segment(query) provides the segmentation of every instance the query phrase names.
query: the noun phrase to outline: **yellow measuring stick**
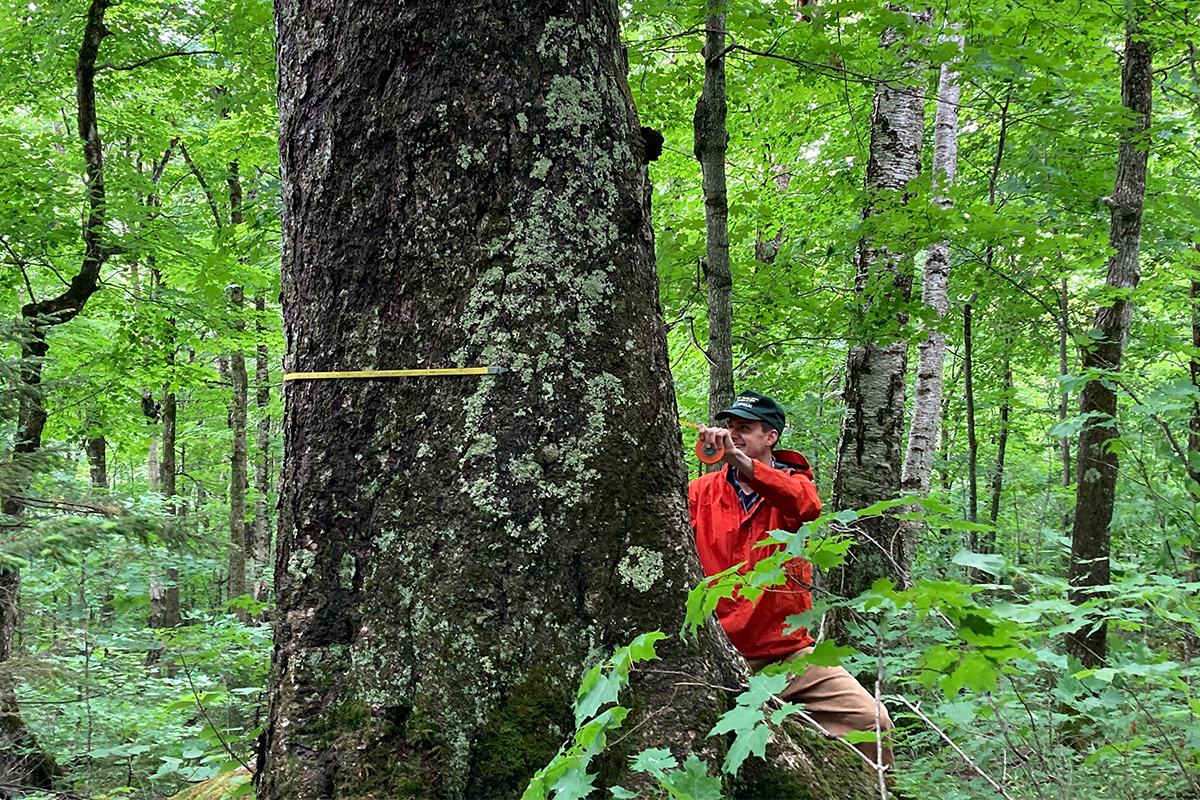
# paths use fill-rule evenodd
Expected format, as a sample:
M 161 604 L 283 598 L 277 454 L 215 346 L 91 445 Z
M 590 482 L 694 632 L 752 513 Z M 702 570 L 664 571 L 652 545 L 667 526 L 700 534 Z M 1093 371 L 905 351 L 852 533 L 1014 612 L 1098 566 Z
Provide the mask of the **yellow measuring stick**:
M 336 371 L 324 372 L 298 372 L 288 373 L 283 376 L 283 381 L 323 379 L 355 379 L 409 377 L 428 377 L 466 375 L 479 375 L 498 374 L 508 371 L 503 367 L 485 367 L 445 368 L 394 370 Z

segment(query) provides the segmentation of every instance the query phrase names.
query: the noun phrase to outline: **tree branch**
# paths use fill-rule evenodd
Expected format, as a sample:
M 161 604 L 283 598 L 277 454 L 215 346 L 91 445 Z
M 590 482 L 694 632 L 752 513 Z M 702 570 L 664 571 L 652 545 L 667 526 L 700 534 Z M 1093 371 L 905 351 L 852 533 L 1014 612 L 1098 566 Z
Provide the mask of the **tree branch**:
M 106 63 L 97 67 L 96 71 L 108 69 L 119 71 L 126 71 L 135 69 L 163 59 L 180 56 L 189 56 L 207 54 L 219 55 L 221 51 L 211 50 L 195 50 L 193 51 L 176 51 L 157 55 L 132 64 L 123 66 Z

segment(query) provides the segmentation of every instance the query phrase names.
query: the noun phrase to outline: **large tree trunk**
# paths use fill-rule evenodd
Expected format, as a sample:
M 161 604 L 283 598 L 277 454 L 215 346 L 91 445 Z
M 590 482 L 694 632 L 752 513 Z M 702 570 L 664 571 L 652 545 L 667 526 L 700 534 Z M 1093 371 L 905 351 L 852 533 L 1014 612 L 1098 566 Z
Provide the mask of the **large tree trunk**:
M 706 244 L 705 276 L 708 288 L 707 316 L 708 320 L 709 401 L 709 424 L 713 423 L 716 414 L 731 406 L 734 397 L 732 339 L 732 278 L 728 226 L 728 206 L 725 164 L 728 138 L 725 63 L 725 0 L 708 0 L 704 50 L 705 69 L 703 86 L 694 115 L 694 152 L 702 168 L 702 185 L 705 202 Z
M 854 286 L 863 311 L 847 361 L 845 397 L 846 410 L 838 446 L 832 505 L 835 510 L 860 508 L 897 496 L 901 484 L 907 356 L 907 340 L 896 340 L 897 323 L 903 323 L 912 287 L 911 252 L 895 252 L 867 238 L 860 244 Z M 923 66 L 909 62 L 905 80 L 876 82 L 871 124 L 870 154 L 865 184 L 870 198 L 864 212 L 864 220 L 907 202 L 909 184 L 919 175 L 924 119 Z M 860 521 L 846 565 L 831 572 L 830 587 L 843 597 L 855 597 L 880 578 L 891 578 L 900 585 L 908 578 L 904 543 L 895 517 L 871 518 Z M 847 637 L 844 615 L 838 613 L 831 621 L 831 635 L 844 641 Z M 898 45 L 898 33 L 888 30 L 882 37 L 885 48 Z M 927 10 L 914 15 L 919 22 L 927 25 L 931 14 Z
M 514 797 L 573 729 L 571 704 L 581 672 L 643 630 L 678 631 L 687 589 L 702 578 L 685 516 L 682 448 L 661 320 L 639 127 L 626 84 L 615 2 L 496 4 L 454 8 L 428 0 L 401 5 L 315 1 L 277 4 L 284 215 L 283 306 L 289 371 L 502 366 L 503 375 L 291 381 L 287 385 L 276 577 L 278 613 L 260 798 L 400 797 Z M 714 759 L 725 745 L 704 735 L 729 702 L 721 687 L 737 683 L 739 666 L 715 624 L 687 644 L 674 637 L 659 646 L 663 660 L 634 678 L 632 719 L 602 781 L 636 780 L 623 756 L 652 743 Z M 821 766 L 798 760 L 795 781 L 839 784 L 823 796 L 868 797 L 859 764 Z
M 1083 356 L 1083 370 L 1119 371 L 1133 312 L 1130 294 L 1140 280 L 1139 245 L 1147 170 L 1149 142 L 1143 136 L 1150 126 L 1152 99 L 1152 57 L 1148 39 L 1140 33 L 1136 20 L 1128 21 L 1121 85 L 1122 105 L 1130 111 L 1134 122 L 1122 133 L 1113 194 L 1104 201 L 1111 211 L 1110 246 L 1114 250 L 1108 261 L 1106 286 L 1120 293 L 1111 305 L 1098 308 L 1093 325 L 1093 341 Z M 1107 383 L 1094 379 L 1085 385 L 1080 398 L 1080 414 L 1091 415 L 1081 432 L 1077 460 L 1077 488 L 1069 575 L 1071 601 L 1078 605 L 1096 599 L 1095 588 L 1109 584 L 1110 529 L 1118 470 L 1118 456 L 1109 443 L 1119 435 L 1116 428 L 1117 397 Z M 1088 668 L 1103 663 L 1107 656 L 1107 625 L 1102 619 L 1091 626 L 1068 636 L 1066 649 Z
M 911 420 L 901 479 L 901 492 L 924 496 L 929 491 L 937 437 L 941 422 L 946 335 L 939 325 L 948 308 L 948 282 L 951 264 L 949 242 L 942 242 L 929 247 L 922 280 L 922 304 L 934 312 L 938 321 L 920 344 Z M 935 122 L 932 170 L 935 193 L 948 192 L 956 180 L 958 149 L 958 106 L 961 93 L 954 61 L 948 61 L 941 66 Z M 905 551 L 904 564 L 914 564 L 918 535 L 923 526 L 919 520 L 905 520 L 900 523 Z M 947 210 L 953 206 L 952 200 L 944 194 L 935 197 L 934 202 Z M 961 51 L 965 37 L 958 35 L 951 38 Z

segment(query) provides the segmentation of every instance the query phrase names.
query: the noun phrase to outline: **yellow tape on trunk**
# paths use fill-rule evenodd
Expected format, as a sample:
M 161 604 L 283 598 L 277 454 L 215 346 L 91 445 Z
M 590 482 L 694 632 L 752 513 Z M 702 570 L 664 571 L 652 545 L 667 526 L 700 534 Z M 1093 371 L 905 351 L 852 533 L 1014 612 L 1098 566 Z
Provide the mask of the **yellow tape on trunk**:
M 298 372 L 288 373 L 283 376 L 283 381 L 326 379 L 356 379 L 410 377 L 430 377 L 464 375 L 483 375 L 506 373 L 506 367 L 485 367 L 452 368 L 440 369 L 377 370 L 351 371 L 309 372 Z

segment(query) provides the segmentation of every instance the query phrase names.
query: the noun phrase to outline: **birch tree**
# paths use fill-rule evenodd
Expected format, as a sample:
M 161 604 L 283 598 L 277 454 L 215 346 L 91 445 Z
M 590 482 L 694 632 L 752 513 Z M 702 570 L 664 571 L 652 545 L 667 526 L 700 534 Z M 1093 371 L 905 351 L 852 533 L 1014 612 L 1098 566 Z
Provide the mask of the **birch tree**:
M 922 305 L 933 313 L 937 320 L 920 343 L 912 413 L 901 481 L 901 492 L 923 495 L 929 491 L 933 461 L 941 422 L 946 333 L 939 326 L 948 308 L 948 286 L 951 262 L 949 242 L 940 242 L 929 247 L 922 277 Z M 934 193 L 947 192 L 955 184 L 958 156 L 958 106 L 961 93 L 954 61 L 943 62 L 940 72 L 934 131 L 932 170 Z M 906 564 L 913 564 L 921 523 L 906 519 L 901 524 Z M 952 200 L 944 194 L 933 201 L 946 210 L 952 207 Z M 949 37 L 961 53 L 965 38 L 960 34 Z
M 901 445 L 903 434 L 908 341 L 896 333 L 905 320 L 912 282 L 912 253 L 900 251 L 867 237 L 859 243 L 854 287 L 860 309 L 846 367 L 845 414 L 838 446 L 832 506 L 836 510 L 860 508 L 897 496 L 901 485 Z M 870 199 L 862 215 L 868 221 L 885 210 L 895 213 L 908 201 L 911 182 L 918 178 L 924 122 L 923 64 L 908 60 L 902 78 L 876 81 L 871 122 L 870 153 L 865 182 Z M 847 565 L 830 573 L 831 587 L 842 596 L 855 597 L 882 576 L 901 580 L 905 571 L 905 552 L 894 516 L 865 520 L 856 531 L 857 544 L 849 551 Z M 883 35 L 883 47 L 898 50 L 904 37 L 898 29 L 888 29 Z M 928 25 L 931 13 L 924 11 L 911 14 L 911 25 Z M 846 635 L 840 618 L 834 625 L 835 635 Z

